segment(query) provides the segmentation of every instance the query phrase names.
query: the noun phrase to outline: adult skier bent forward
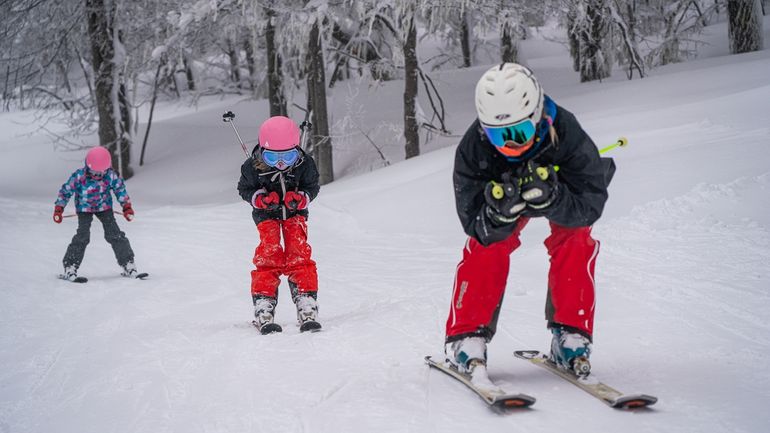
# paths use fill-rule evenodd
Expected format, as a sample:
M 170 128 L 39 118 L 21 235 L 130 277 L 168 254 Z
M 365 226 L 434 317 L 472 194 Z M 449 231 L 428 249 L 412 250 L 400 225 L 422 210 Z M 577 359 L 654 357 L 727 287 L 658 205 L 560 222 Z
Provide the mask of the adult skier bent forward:
M 520 246 L 519 235 L 531 217 L 546 217 L 552 232 L 544 242 L 550 256 L 546 317 L 552 336 L 550 359 L 561 367 L 585 375 L 591 370 L 588 361 L 591 352 L 595 301 L 594 270 L 600 243 L 591 237 L 591 226 L 599 219 L 608 196 L 607 188 L 616 167 L 610 158 L 601 158 L 593 142 L 570 112 L 556 105 L 543 91 L 531 70 L 518 64 L 505 63 L 488 70 L 477 83 L 475 97 L 478 118 L 468 129 L 457 148 L 453 176 L 457 212 L 468 239 L 456 274 L 451 306 L 446 326 L 445 352 L 447 361 L 463 372 L 471 372 L 476 365 L 486 365 L 486 345 L 494 336 L 509 270 L 510 254 Z

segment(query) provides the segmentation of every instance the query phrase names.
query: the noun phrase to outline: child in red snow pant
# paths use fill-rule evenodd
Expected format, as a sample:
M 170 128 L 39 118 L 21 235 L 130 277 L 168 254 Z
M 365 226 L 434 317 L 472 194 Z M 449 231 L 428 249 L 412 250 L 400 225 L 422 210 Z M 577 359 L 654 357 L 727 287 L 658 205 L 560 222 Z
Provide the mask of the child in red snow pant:
M 463 259 L 458 266 L 455 281 L 451 307 L 446 326 L 447 341 L 453 337 L 471 334 L 482 334 L 490 340 L 496 330 L 496 324 L 509 272 L 510 254 L 520 246 L 519 236 L 529 219 L 521 216 L 514 231 L 508 238 L 485 247 L 473 238 L 469 238 L 463 253 Z M 600 243 L 592 238 L 590 227 L 569 228 L 550 222 L 551 234 L 544 242 L 552 261 L 548 277 L 548 295 L 546 305 L 546 318 L 550 324 L 566 325 L 588 336 L 592 336 L 595 303 L 594 292 L 594 269 Z

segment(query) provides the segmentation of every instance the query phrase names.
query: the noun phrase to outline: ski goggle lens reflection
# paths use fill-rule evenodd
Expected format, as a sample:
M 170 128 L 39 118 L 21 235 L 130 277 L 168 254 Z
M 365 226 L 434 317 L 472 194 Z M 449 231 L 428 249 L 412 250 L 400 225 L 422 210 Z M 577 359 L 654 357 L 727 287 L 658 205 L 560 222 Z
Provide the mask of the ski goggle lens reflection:
M 535 136 L 535 126 L 531 119 L 526 119 L 517 123 L 504 126 L 493 126 L 481 125 L 484 131 L 492 144 L 498 147 L 503 147 L 508 143 L 517 146 L 524 146 Z
M 287 166 L 293 165 L 299 158 L 299 152 L 295 149 L 284 151 L 279 151 L 263 150 L 262 157 L 263 161 L 268 165 L 272 167 L 276 167 L 282 162 Z

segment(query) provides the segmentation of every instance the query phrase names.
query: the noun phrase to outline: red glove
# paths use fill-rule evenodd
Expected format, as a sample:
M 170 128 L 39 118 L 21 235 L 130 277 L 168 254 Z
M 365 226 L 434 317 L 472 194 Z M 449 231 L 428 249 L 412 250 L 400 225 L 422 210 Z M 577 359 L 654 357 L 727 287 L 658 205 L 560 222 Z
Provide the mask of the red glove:
M 279 207 L 280 202 L 280 198 L 276 192 L 270 192 L 268 193 L 264 190 L 259 190 L 253 195 L 252 200 L 252 204 L 254 208 L 265 210 L 273 210 Z
M 125 219 L 129 222 L 133 220 L 134 216 L 134 212 L 130 203 L 128 203 L 123 206 L 123 215 Z
M 284 203 L 288 209 L 297 210 L 302 210 L 306 208 L 308 204 L 308 197 L 306 193 L 302 191 L 294 192 L 296 191 L 288 191 L 285 195 L 284 199 Z
M 63 216 L 63 212 L 64 208 L 61 206 L 56 205 L 55 208 L 53 216 L 53 221 L 58 224 L 62 222 Z

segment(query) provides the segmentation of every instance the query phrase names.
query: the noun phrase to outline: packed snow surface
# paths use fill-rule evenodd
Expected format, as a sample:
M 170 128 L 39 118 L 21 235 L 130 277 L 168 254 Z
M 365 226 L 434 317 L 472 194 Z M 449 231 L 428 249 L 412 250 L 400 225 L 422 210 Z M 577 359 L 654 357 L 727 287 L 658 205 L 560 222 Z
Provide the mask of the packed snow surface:
M 561 45 L 530 41 L 521 52 L 556 102 L 573 111 L 600 147 L 625 134 L 631 145 L 612 152 L 618 167 L 603 218 L 593 228 L 602 248 L 597 265 L 597 316 L 592 364 L 595 375 L 621 390 L 656 395 L 660 402 L 650 410 L 632 413 L 613 410 L 569 384 L 512 356 L 515 349 L 547 349 L 550 339 L 543 316 L 549 260 L 541 243 L 548 234 L 546 221 L 532 221 L 522 236 L 523 245 L 514 255 L 497 335 L 489 346 L 489 373 L 502 387 L 538 398 L 532 409 L 500 416 L 490 411 L 476 395 L 423 363 L 424 355 L 440 356 L 454 273 L 465 239 L 454 210 L 451 176 L 456 136 L 433 138 L 421 157 L 399 162 L 404 144 L 400 136 L 401 81 L 374 86 L 352 82 L 334 89 L 330 103 L 340 146 L 335 158 L 338 180 L 324 187 L 310 208 L 309 232 L 319 270 L 321 333 L 299 334 L 287 286 L 282 286 L 276 315 L 285 332 L 262 337 L 250 325 L 249 271 L 258 237 L 247 206 L 234 190 L 243 156 L 230 128 L 219 119 L 225 109 L 233 109 L 241 135 L 251 139 L 267 111 L 265 101 L 203 100 L 198 107 L 164 104 L 153 126 L 147 161 L 126 184 L 137 214 L 134 222 L 118 221 L 134 248 L 139 271 L 151 273 L 147 281 L 123 279 L 97 222 L 80 273 L 90 279 L 86 285 L 56 280 L 64 251 L 77 226 L 73 217 L 56 226 L 51 219 L 56 190 L 82 162 L 83 152 L 55 152 L 50 138 L 38 132 L 31 112 L 0 113 L 0 432 L 533 432 L 766 432 L 770 427 L 770 291 L 770 50 L 733 57 L 717 50 L 697 60 L 654 70 L 648 78 L 625 81 L 621 72 L 605 83 L 580 84 Z M 448 125 L 454 135 L 462 134 L 474 115 L 471 89 L 487 65 L 435 74 L 449 112 Z M 384 168 L 375 148 L 349 125 L 361 125 L 393 163 Z

